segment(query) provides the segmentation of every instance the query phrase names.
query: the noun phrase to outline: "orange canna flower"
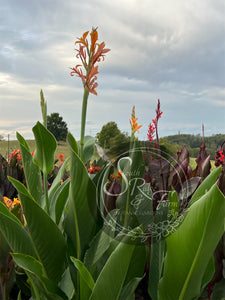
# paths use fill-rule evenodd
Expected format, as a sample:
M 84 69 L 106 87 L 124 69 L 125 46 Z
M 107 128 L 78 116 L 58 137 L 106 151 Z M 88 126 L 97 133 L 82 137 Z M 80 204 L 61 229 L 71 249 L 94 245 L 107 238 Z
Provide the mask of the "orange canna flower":
M 14 198 L 13 203 L 12 202 L 13 206 L 17 204 L 21 204 L 21 202 L 22 201 L 18 200 L 18 198 Z
M 61 160 L 62 161 L 64 157 L 64 155 L 63 154 L 59 154 L 58 156 L 59 160 Z
M 116 178 L 119 180 L 122 176 L 122 174 L 119 170 L 116 176 Z
M 98 37 L 98 33 L 97 28 L 93 28 L 90 34 L 91 41 L 89 45 L 87 38 L 89 31 L 87 31 L 74 43 L 79 45 L 78 49 L 74 49 L 78 52 L 76 57 L 80 59 L 82 64 L 78 64 L 73 68 L 71 68 L 71 76 L 77 75 L 82 80 L 84 87 L 88 87 L 89 92 L 95 95 L 97 95 L 96 89 L 98 85 L 97 81 L 98 67 L 96 64 L 97 63 L 104 59 L 105 54 L 111 50 L 105 48 L 105 42 L 97 43 Z M 83 72 L 82 66 L 86 72 Z
M 5 196 L 4 195 L 3 200 L 5 204 L 8 208 L 11 207 L 11 206 L 13 202 L 12 200 Z
M 4 195 L 3 200 L 4 202 L 8 209 L 9 207 L 10 211 L 13 207 L 14 208 L 15 205 L 19 204 L 21 205 L 20 199 L 19 201 L 18 198 L 14 198 L 13 201 L 9 198 L 5 196 Z
M 131 123 L 131 128 L 134 133 L 136 132 L 139 133 L 139 129 L 143 126 L 142 125 L 138 125 L 137 120 L 139 119 L 137 118 L 133 118 L 135 117 L 131 116 L 130 125 Z

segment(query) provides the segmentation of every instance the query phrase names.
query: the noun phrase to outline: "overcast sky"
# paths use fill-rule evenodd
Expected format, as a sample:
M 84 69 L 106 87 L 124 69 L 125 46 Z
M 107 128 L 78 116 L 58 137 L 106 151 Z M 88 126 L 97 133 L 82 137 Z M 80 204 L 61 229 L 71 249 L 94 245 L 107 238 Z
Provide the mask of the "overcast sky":
M 93 135 L 100 131 L 102 126 L 110 121 L 115 121 L 121 130 L 130 133 L 129 120 L 133 104 L 136 106 L 136 115 L 143 126 L 140 133 L 140 138 L 146 139 L 148 125 L 154 116 L 158 97 L 161 101 L 162 117 L 159 124 L 159 136 L 181 133 L 201 134 L 201 124 L 205 123 L 205 135 L 225 133 L 225 0 L 112 0 L 32 0 L 0 0 L 0 134 L 6 137 L 9 133 L 11 138 L 15 138 L 15 132 L 19 131 L 25 138 L 33 138 L 31 127 L 41 118 L 40 101 L 40 90 L 42 89 L 48 104 L 48 113 L 58 112 L 67 123 L 70 131 L 79 139 L 81 109 L 83 92 L 81 79 L 70 76 L 70 67 L 74 67 L 78 62 L 75 56 L 75 40 L 84 32 L 98 26 L 99 41 L 105 41 L 106 47 L 111 49 L 104 61 L 99 65 L 98 88 L 98 96 L 90 95 L 88 106 L 86 135 Z

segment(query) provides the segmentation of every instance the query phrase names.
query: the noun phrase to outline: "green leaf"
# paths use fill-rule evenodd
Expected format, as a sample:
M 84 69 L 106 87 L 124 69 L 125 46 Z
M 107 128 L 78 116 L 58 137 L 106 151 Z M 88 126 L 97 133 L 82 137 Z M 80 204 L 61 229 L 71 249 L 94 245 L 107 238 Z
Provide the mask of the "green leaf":
M 43 172 L 45 174 L 49 174 L 52 169 L 53 169 L 54 163 L 54 155 L 57 145 L 55 138 L 40 122 L 36 122 L 38 123 L 32 128 L 35 137 L 36 143 L 36 148 L 35 153 L 33 158 L 35 163 L 36 163 Z
M 98 262 L 110 246 L 110 244 L 113 239 L 115 234 L 115 230 L 116 222 L 109 222 L 113 219 L 115 219 L 115 217 L 118 212 L 118 210 L 114 210 L 109 212 L 105 219 L 104 225 L 103 225 L 102 229 L 98 231 L 98 232 L 91 241 L 88 249 L 85 254 L 84 261 L 85 264 L 90 271 L 94 265 L 98 264 Z
M 30 151 L 29 147 L 24 138 L 17 132 L 17 138 L 20 144 L 21 153 L 22 155 L 22 159 L 26 181 L 26 185 L 33 198 L 40 204 L 41 204 L 41 200 L 43 192 L 42 187 L 42 182 L 41 173 L 39 167 L 33 162 L 33 158 Z
M 143 278 L 144 277 L 134 277 L 129 283 L 124 286 L 120 295 L 119 300 L 135 300 L 135 291 L 139 283 Z
M 223 278 L 220 282 L 216 283 L 216 285 L 214 287 L 213 292 L 210 299 L 213 300 L 225 300 L 225 278 Z
M 173 190 L 169 192 L 169 205 L 170 211 L 174 218 L 176 218 L 178 216 L 179 208 L 178 196 L 176 191 L 174 190 Z
M 119 299 L 120 294 L 126 277 L 130 262 L 135 246 L 134 244 L 130 244 L 121 242 L 116 248 L 110 256 L 102 270 L 95 284 L 93 291 L 89 300 L 115 300 Z
M 1 202 L 0 203 L 0 212 L 2 213 L 13 220 L 13 221 L 17 222 L 22 228 L 22 225 L 18 218 L 12 213 L 11 213 L 7 207 L 6 206 L 6 205 Z
M 70 257 L 70 258 L 77 269 L 78 270 L 81 277 L 85 284 L 85 285 L 81 286 L 83 287 L 81 288 L 85 290 L 90 289 L 91 292 L 92 291 L 94 287 L 94 281 L 91 275 L 83 263 L 83 262 L 73 257 Z
M 225 203 L 225 198 L 215 183 L 209 191 L 202 196 L 199 200 L 193 203 L 189 209 L 185 219 L 178 229 L 172 234 L 166 238 L 167 250 L 164 267 L 164 273 L 159 285 L 159 300 L 172 300 L 170 299 L 187 300 L 194 299 L 200 296 L 201 294 L 204 281 L 207 276 L 205 275 L 214 251 L 224 231 Z
M 96 231 L 96 217 L 97 213 L 96 194 L 96 190 L 95 186 L 91 180 L 86 169 L 84 165 L 72 148 L 71 149 L 71 172 L 70 170 L 71 178 L 68 206 L 68 211 L 65 217 L 65 230 L 73 244 L 73 248 L 76 252 L 76 258 L 82 258 L 87 248 L 89 243 Z
M 52 184 L 49 190 L 48 191 L 49 201 L 51 205 L 52 199 L 53 197 L 54 199 L 54 195 L 56 191 L 61 184 L 61 181 L 63 177 L 65 171 L 68 165 L 68 163 L 70 159 L 70 157 L 66 158 L 63 164 L 60 168 L 56 177 L 52 183 Z
M 75 139 L 71 133 L 69 132 L 67 136 L 67 141 L 69 144 L 71 149 L 78 155 L 79 153 L 79 149 L 77 141 Z
M 57 192 L 55 195 L 55 200 L 54 198 L 55 206 L 55 221 L 57 225 L 59 224 L 64 210 L 66 204 L 68 199 L 70 183 L 70 180 L 68 179 L 59 187 Z M 51 209 L 50 210 L 51 212 Z
M 4 205 L 4 204 L 0 202 L 0 229 L 11 249 L 15 252 L 27 254 L 36 257 L 35 249 L 34 248 L 31 239 L 29 235 L 17 218 L 11 213 L 8 210 Z
M 151 246 L 151 251 L 150 266 L 149 273 L 148 288 L 148 292 L 151 297 L 152 300 L 158 300 L 158 286 L 160 278 L 161 278 L 163 266 L 163 261 L 165 249 L 165 240 L 160 240 L 160 241 L 152 243 Z
M 103 230 L 100 230 L 92 240 L 89 248 L 86 252 L 84 260 L 89 269 L 98 262 L 98 261 L 107 250 L 109 248 L 111 239 L 109 235 Z
M 43 266 L 39 261 L 28 255 L 18 254 L 19 253 L 15 253 L 11 255 L 18 266 L 19 266 L 30 273 L 33 273 L 32 278 L 35 278 L 34 282 L 36 285 L 37 290 L 41 289 L 43 294 L 45 295 L 46 299 L 66 299 L 65 295 L 64 294 L 57 286 L 57 285 L 52 282 L 47 278 L 46 279 L 45 274 Z
M 85 136 L 84 139 L 84 150 L 83 148 L 84 154 L 84 163 L 86 163 L 92 158 L 94 151 L 95 140 L 97 140 L 93 137 L 89 136 Z
M 10 180 L 13 184 L 19 193 L 22 204 L 24 214 L 28 225 L 28 229 L 41 261 L 49 278 L 57 282 L 60 278 L 64 270 L 65 261 L 66 257 L 66 245 L 65 240 L 61 232 L 57 226 L 43 209 L 37 204 L 24 186 L 18 181 L 12 178 Z
M 17 300 L 21 300 L 21 292 L 20 290 L 17 298 Z
M 204 194 L 208 192 L 213 185 L 214 185 L 218 178 L 221 172 L 221 167 L 217 167 L 219 168 L 214 169 L 204 180 L 195 192 L 192 197 L 189 203 L 189 206 L 193 204 L 196 201 L 201 198 Z
M 59 283 L 59 288 L 66 294 L 69 299 L 72 299 L 72 297 L 74 293 L 74 285 L 72 281 L 70 272 L 69 267 L 68 267 L 63 274 L 61 279 Z
M 42 264 L 36 259 L 28 255 L 21 254 L 17 253 L 11 253 L 12 256 L 17 265 L 26 270 L 35 274 L 39 277 L 41 278 L 44 274 L 44 270 Z

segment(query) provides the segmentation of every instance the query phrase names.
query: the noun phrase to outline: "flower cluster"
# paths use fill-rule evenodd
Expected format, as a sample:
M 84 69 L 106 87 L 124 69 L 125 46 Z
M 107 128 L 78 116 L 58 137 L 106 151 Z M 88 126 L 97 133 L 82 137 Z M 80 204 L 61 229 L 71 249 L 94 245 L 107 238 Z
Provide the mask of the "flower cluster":
M 89 92 L 95 95 L 97 95 L 96 89 L 98 85 L 97 81 L 98 68 L 97 63 L 104 59 L 105 54 L 111 50 L 109 49 L 105 49 L 105 42 L 97 43 L 98 35 L 97 28 L 93 28 L 90 34 L 91 41 L 90 46 L 87 37 L 90 31 L 87 31 L 74 43 L 79 45 L 79 49 L 75 49 L 77 53 L 76 57 L 81 60 L 82 65 L 78 64 L 73 69 L 72 67 L 71 76 L 76 75 L 82 79 L 83 86 L 88 88 Z M 82 68 L 82 67 L 85 69 L 85 75 Z
M 63 164 L 64 160 L 64 155 L 63 154 L 59 154 L 58 157 L 58 158 L 60 162 L 60 164 Z
M 17 149 L 16 148 L 13 152 L 9 153 L 8 159 L 8 163 L 11 164 L 16 164 L 20 165 L 21 168 L 23 168 L 22 162 L 21 151 Z
M 135 106 L 133 106 L 131 117 L 131 120 L 129 119 L 131 127 L 132 133 L 135 134 L 136 132 L 139 133 L 139 129 L 143 126 L 142 125 L 138 125 L 137 121 L 138 119 L 139 118 L 135 118 Z
M 116 179 L 120 180 L 121 176 L 122 178 L 122 174 L 119 170 L 116 175 L 112 174 L 110 176 L 111 179 Z
M 152 141 L 154 137 L 154 135 L 157 129 L 158 124 L 158 120 L 160 119 L 163 112 L 160 109 L 160 101 L 158 98 L 158 102 L 156 111 L 156 115 L 155 119 L 152 119 L 152 123 L 149 124 L 148 130 L 147 137 L 150 142 L 152 142 Z
M 90 174 L 94 174 L 100 170 L 100 167 L 96 166 L 90 165 L 89 169 L 88 167 L 88 171 Z
M 215 166 L 217 167 L 223 164 L 223 162 L 225 162 L 224 156 L 225 157 L 223 150 L 218 150 L 216 151 L 215 162 Z
M 12 200 L 9 198 L 5 196 L 4 195 L 3 200 L 8 209 L 11 210 L 17 205 L 19 205 L 17 204 L 21 205 L 21 202 L 17 199 L 19 198 L 15 198 Z

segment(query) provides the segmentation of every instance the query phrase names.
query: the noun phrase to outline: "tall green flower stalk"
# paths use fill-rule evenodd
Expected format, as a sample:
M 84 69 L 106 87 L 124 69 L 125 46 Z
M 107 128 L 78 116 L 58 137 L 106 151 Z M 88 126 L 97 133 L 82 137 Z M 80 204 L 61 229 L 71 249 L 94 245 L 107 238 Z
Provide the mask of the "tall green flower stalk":
M 87 107 L 88 97 L 90 93 L 97 95 L 96 89 L 98 85 L 97 81 L 98 67 L 97 63 L 104 59 L 105 54 L 111 50 L 109 49 L 105 49 L 105 42 L 97 43 L 98 39 L 98 35 L 97 28 L 92 28 L 92 31 L 90 33 L 90 43 L 87 38 L 89 31 L 85 32 L 74 44 L 78 44 L 78 49 L 75 49 L 77 52 L 76 58 L 80 59 L 81 63 L 72 68 L 71 75 L 72 76 L 76 75 L 81 78 L 83 85 L 84 89 L 82 109 L 81 122 L 80 147 L 80 157 L 83 162 L 84 156 L 84 142 L 86 119 Z
M 135 106 L 133 106 L 132 111 L 130 122 L 131 127 L 131 131 L 130 148 L 130 155 L 133 159 L 133 156 L 135 148 L 135 142 L 137 139 L 135 136 L 136 133 L 139 133 L 139 129 L 143 126 L 142 125 L 138 125 L 137 120 L 139 119 L 135 117 Z M 129 208 L 130 202 L 130 185 L 129 183 L 127 193 L 126 204 L 124 220 L 124 227 L 126 227 L 128 223 Z M 130 178 L 129 179 L 130 181 Z
M 47 102 L 45 101 L 43 92 L 41 89 L 40 94 L 41 102 L 40 100 L 42 115 L 43 121 L 43 125 L 47 130 Z M 45 197 L 46 212 L 49 214 L 49 207 L 48 190 L 48 176 L 47 172 L 43 172 L 44 191 Z

